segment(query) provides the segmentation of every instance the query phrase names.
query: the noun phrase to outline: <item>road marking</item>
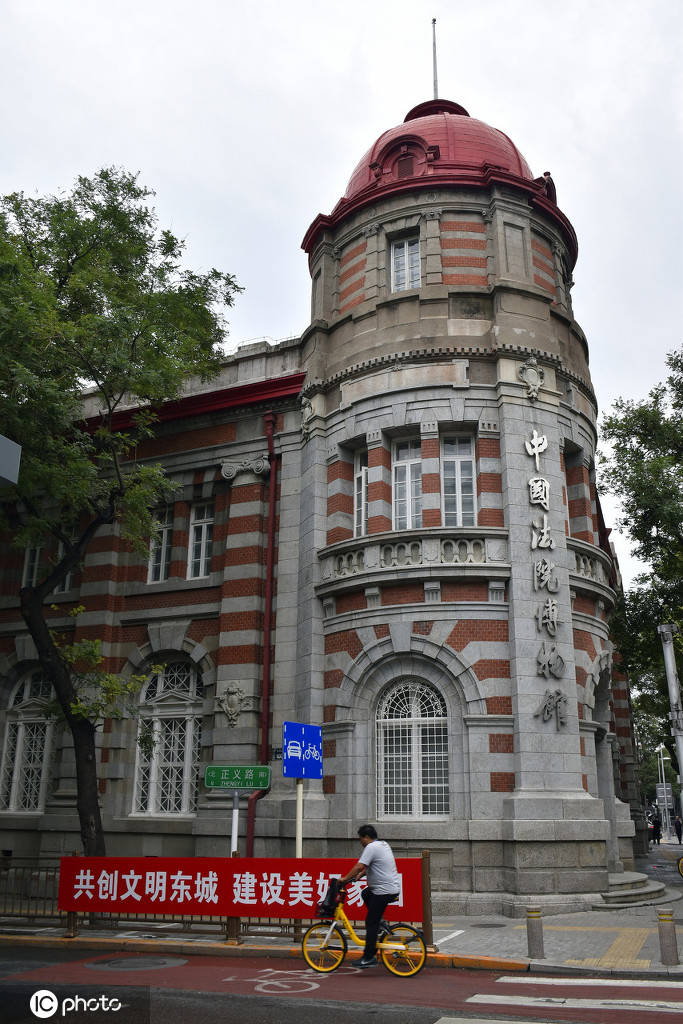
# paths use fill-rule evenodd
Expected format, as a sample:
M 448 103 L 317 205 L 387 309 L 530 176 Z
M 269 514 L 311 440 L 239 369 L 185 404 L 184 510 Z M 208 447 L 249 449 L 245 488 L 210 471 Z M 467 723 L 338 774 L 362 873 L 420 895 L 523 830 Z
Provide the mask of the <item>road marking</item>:
M 683 981 L 664 981 L 636 979 L 632 980 L 624 979 L 540 977 L 532 976 L 504 976 L 496 979 L 497 982 L 516 984 L 570 986 L 646 988 L 650 990 L 658 988 L 664 988 L 683 989 Z
M 438 939 L 439 943 L 444 943 L 451 939 L 463 934 L 464 934 L 464 930 L 460 929 L 462 930 L 457 930 L 450 933 L 443 937 L 439 936 Z
M 434 1024 L 504 1024 L 498 1017 L 494 1020 L 489 1017 L 483 1018 L 473 1018 L 469 1016 L 467 1018 L 461 1017 L 456 1018 L 450 1017 L 442 1017 L 435 1021 Z M 515 1020 L 515 1024 L 539 1024 L 539 1019 L 532 1021 L 528 1021 Z
M 557 1007 L 567 1009 L 593 1009 L 627 1011 L 639 1011 L 648 1010 L 652 1012 L 681 1014 L 683 1010 L 683 1003 L 658 1000 L 592 999 L 569 998 L 541 996 L 491 995 L 477 994 L 466 999 L 468 1003 L 503 1005 L 507 1007 L 516 1006 L 530 1008 L 542 1008 Z

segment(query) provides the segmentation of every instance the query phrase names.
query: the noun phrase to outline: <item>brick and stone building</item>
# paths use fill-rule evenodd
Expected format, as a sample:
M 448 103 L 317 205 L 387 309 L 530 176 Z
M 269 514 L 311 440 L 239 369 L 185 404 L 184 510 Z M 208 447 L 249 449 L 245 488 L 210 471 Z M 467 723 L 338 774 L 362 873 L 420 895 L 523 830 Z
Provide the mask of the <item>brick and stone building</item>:
M 128 674 L 163 664 L 141 693 L 139 718 L 105 722 L 100 741 L 100 789 L 109 853 L 214 855 L 227 851 L 232 798 L 203 788 L 203 764 L 272 763 L 273 787 L 245 802 L 240 848 L 261 855 L 294 855 L 294 792 L 279 766 L 283 720 L 323 723 L 325 778 L 306 785 L 304 842 L 307 855 L 353 855 L 358 823 L 373 820 L 401 856 L 431 849 L 435 900 L 439 908 L 519 913 L 530 897 L 555 910 L 584 906 L 608 887 L 608 874 L 631 868 L 637 794 L 628 684 L 618 669 L 607 629 L 618 579 L 595 489 L 596 401 L 590 379 L 587 341 L 573 314 L 570 291 L 577 248 L 575 233 L 545 177 L 535 178 L 512 140 L 453 103 L 436 99 L 412 109 L 403 123 L 381 135 L 358 165 L 332 214 L 315 217 L 303 240 L 312 278 L 311 324 L 299 338 L 240 348 L 213 383 L 198 385 L 164 408 L 157 438 L 139 443 L 137 460 L 162 460 L 177 487 L 176 501 L 159 511 L 160 527 L 146 564 L 127 550 L 114 527 L 99 534 L 79 572 L 54 599 L 53 624 L 67 627 L 67 609 L 80 602 L 75 635 L 102 638 L 109 667 Z M 77 844 L 72 756 L 63 734 L 40 714 L 48 688 L 18 613 L 18 588 L 51 553 L 4 552 L 0 638 L 0 823 L 4 846 L 26 853 L 72 850 Z M 156 740 L 143 749 L 135 741 L 140 729 Z

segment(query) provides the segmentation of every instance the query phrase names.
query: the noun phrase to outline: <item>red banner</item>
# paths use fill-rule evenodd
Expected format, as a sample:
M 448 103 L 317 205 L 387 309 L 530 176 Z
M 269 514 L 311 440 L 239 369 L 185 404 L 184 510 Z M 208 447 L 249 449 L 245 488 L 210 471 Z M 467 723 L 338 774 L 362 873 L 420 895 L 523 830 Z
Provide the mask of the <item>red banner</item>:
M 342 877 L 356 861 L 351 859 L 102 857 L 66 857 L 61 859 L 58 902 L 59 910 L 83 912 L 108 912 L 121 916 L 136 914 L 304 919 L 315 917 L 315 906 L 324 897 L 330 877 Z M 399 902 L 387 906 L 385 917 L 395 920 L 422 921 L 422 862 L 418 859 L 397 859 L 397 868 L 402 881 Z M 363 919 L 365 914 L 361 893 L 367 882 L 364 878 L 348 886 L 345 910 L 350 919 Z

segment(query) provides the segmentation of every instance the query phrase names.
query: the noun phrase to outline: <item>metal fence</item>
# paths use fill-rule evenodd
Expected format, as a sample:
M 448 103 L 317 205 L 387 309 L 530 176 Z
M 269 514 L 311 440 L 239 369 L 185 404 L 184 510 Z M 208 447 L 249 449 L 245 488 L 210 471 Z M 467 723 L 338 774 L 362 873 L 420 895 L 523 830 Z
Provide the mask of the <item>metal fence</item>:
M 45 856 L 31 858 L 11 857 L 4 854 L 0 860 L 0 916 L 28 918 L 66 919 L 66 912 L 60 911 L 57 906 L 59 875 L 59 858 Z
M 0 859 L 0 918 L 18 918 L 34 922 L 38 920 L 64 924 L 68 935 L 74 936 L 81 927 L 104 930 L 144 930 L 146 926 L 155 926 L 161 930 L 202 932 L 209 933 L 222 932 L 227 942 L 238 942 L 242 936 L 278 937 L 298 942 L 304 929 L 317 918 L 301 920 L 246 917 L 242 918 L 188 915 L 127 914 L 123 916 L 101 912 L 81 914 L 59 910 L 58 902 L 60 859 L 53 856 L 40 856 L 29 858 L 9 856 L 3 853 Z M 432 944 L 431 902 L 429 895 L 429 854 L 423 851 L 423 922 L 413 922 L 423 928 L 428 945 Z
M 72 926 L 74 916 L 58 908 L 59 858 L 43 856 L 29 858 L 2 856 L 0 860 L 0 918 L 18 918 L 33 921 L 49 921 Z M 299 920 L 289 920 L 183 915 L 128 914 L 124 917 L 106 913 L 78 914 L 78 926 L 104 930 L 128 928 L 144 930 L 146 925 L 164 926 L 173 931 L 223 932 L 227 938 L 235 938 L 239 935 L 244 935 L 298 939 L 302 926 L 308 924 Z

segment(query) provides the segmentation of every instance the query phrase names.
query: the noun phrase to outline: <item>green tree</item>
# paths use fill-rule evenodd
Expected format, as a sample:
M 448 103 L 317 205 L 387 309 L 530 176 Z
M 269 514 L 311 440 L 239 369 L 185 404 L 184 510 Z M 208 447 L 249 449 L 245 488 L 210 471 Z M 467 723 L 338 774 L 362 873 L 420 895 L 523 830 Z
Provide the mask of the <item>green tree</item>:
M 147 204 L 153 193 L 122 169 L 110 168 L 77 180 L 70 193 L 35 199 L 18 192 L 0 199 L 0 432 L 23 446 L 19 485 L 0 490 L 3 524 L 20 546 L 49 544 L 58 552 L 36 583 L 20 590 L 21 613 L 36 646 L 41 667 L 54 686 L 59 707 L 74 740 L 77 782 L 77 805 L 84 853 L 96 856 L 106 852 L 97 798 L 95 731 L 103 716 L 113 714 L 130 693 L 124 682 L 103 671 L 98 641 L 76 644 L 50 630 L 47 615 L 52 591 L 81 563 L 94 538 L 105 525 L 117 524 L 122 537 L 142 553 L 154 528 L 154 510 L 173 490 L 160 465 L 138 465 L 132 457 L 138 440 L 153 435 L 156 405 L 177 397 L 190 376 L 208 379 L 218 372 L 226 329 L 224 312 L 240 289 L 232 276 L 213 269 L 200 275 L 182 267 L 184 244 L 169 231 L 160 230 L 155 211 Z M 136 407 L 133 428 L 117 429 L 117 414 L 125 407 Z
M 633 588 L 622 596 L 612 619 L 612 633 L 632 682 L 637 690 L 640 709 L 652 718 L 658 742 L 666 745 L 676 771 L 678 764 L 668 718 L 669 701 L 662 651 L 657 625 L 664 622 L 678 622 L 683 628 L 683 352 L 682 348 L 667 355 L 668 376 L 665 382 L 652 389 L 647 399 L 637 402 L 619 399 L 602 423 L 602 435 L 611 447 L 602 460 L 601 484 L 620 498 L 622 513 L 618 526 L 626 531 L 633 544 L 633 552 L 647 564 L 648 570 L 638 577 Z M 675 638 L 677 658 L 680 666 L 683 640 L 680 634 Z

